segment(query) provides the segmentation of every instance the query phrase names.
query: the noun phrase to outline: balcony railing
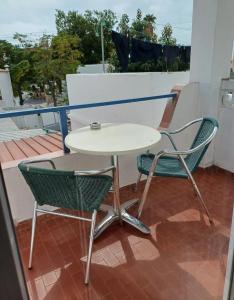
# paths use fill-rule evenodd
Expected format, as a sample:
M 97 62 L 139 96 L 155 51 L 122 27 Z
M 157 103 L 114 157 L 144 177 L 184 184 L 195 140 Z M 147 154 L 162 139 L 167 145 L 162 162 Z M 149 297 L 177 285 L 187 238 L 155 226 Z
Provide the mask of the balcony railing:
M 64 140 L 68 133 L 67 116 L 67 111 L 84 109 L 91 108 L 106 106 L 120 105 L 125 104 L 143 102 L 154 100 L 158 100 L 172 98 L 174 99 L 177 95 L 177 93 L 171 93 L 167 94 L 146 97 L 127 99 L 116 100 L 101 102 L 93 102 L 84 104 L 70 105 L 54 107 L 34 109 L 30 109 L 17 111 L 18 110 L 7 112 L 0 112 L 0 119 L 5 118 L 17 117 L 22 116 L 38 114 L 56 112 L 59 114 L 60 122 L 60 129 L 62 136 L 64 153 L 69 153 L 70 151 L 65 145 Z

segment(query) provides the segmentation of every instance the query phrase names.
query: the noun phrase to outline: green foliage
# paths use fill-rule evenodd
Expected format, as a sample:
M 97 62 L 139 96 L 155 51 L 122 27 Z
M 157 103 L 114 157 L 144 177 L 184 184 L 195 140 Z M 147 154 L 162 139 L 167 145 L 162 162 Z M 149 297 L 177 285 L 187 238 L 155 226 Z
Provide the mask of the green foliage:
M 132 23 L 130 27 L 130 33 L 132 37 L 138 39 L 147 41 L 152 42 L 157 42 L 157 36 L 155 32 L 156 21 L 156 17 L 152 14 L 148 14 L 143 17 L 142 11 L 138 8 L 136 16 Z
M 119 33 L 126 35 L 127 35 L 130 30 L 130 26 L 129 24 L 130 20 L 128 15 L 127 14 L 123 14 L 121 17 L 120 21 L 119 21 L 117 29 Z
M 16 95 L 19 95 L 21 105 L 23 104 L 22 93 L 21 89 L 23 84 L 30 69 L 30 65 L 28 60 L 23 60 L 18 63 L 14 65 L 12 65 L 11 70 L 11 76 L 13 85 L 13 89 Z
M 57 105 L 56 98 L 56 88 L 61 89 L 61 81 L 65 79 L 66 74 L 71 73 L 75 73 L 80 62 L 82 55 L 81 51 L 79 50 L 80 40 L 77 36 L 62 33 L 54 37 L 52 37 L 45 35 L 40 39 L 38 46 L 34 48 L 33 58 L 35 62 L 34 65 L 35 71 L 37 75 L 36 83 L 40 86 L 44 86 L 46 84 L 50 93 L 51 93 L 55 106 Z
M 11 62 L 11 56 L 13 52 L 14 46 L 8 42 L 4 40 L 0 40 L 0 68 L 2 68 L 2 69 L 7 65 L 9 66 Z
M 30 69 L 30 65 L 28 60 L 22 60 L 17 64 L 12 66 L 11 71 L 11 73 L 12 79 L 15 84 L 19 84 L 23 79 L 29 70 Z
M 13 45 L 7 42 L 2 40 L 0 43 L 0 68 L 4 68 L 4 67 L 8 66 L 11 75 L 13 86 L 14 95 L 19 96 L 21 105 L 23 103 L 22 94 L 22 86 L 27 86 L 28 78 L 33 79 L 33 74 L 31 66 L 31 53 L 28 48 L 24 48 L 20 45 Z
M 173 31 L 172 27 L 169 23 L 165 25 L 162 31 L 161 36 L 159 39 L 159 42 L 164 45 L 176 45 L 176 39 L 172 37 Z
M 183 71 L 188 70 L 189 66 L 182 62 L 180 58 L 181 57 L 177 57 L 173 63 L 169 65 L 167 65 L 165 59 L 162 57 L 157 60 L 149 60 L 145 62 L 141 62 L 131 63 L 128 65 L 128 72 L 163 72 L 167 71 L 172 72 Z
M 104 36 L 105 58 L 111 66 L 108 71 L 115 72 L 121 71 L 115 48 L 112 42 L 111 32 L 117 24 L 117 30 L 122 34 L 131 36 L 138 39 L 151 42 L 159 42 L 165 45 L 176 45 L 176 40 L 173 36 L 173 31 L 170 24 L 165 25 L 158 40 L 156 33 L 156 16 L 149 14 L 144 15 L 140 9 L 138 9 L 135 17 L 131 23 L 128 14 L 123 14 L 118 23 L 116 15 L 112 10 L 95 11 L 88 10 L 82 14 L 76 11 L 70 11 L 66 12 L 59 10 L 56 11 L 55 19 L 57 30 L 57 36 L 43 35 L 38 42 L 30 41 L 26 34 L 15 33 L 14 38 L 17 44 L 12 44 L 4 40 L 0 40 L 0 68 L 9 67 L 13 85 L 14 94 L 19 96 L 21 105 L 23 103 L 22 94 L 22 90 L 36 91 L 40 94 L 44 92 L 51 95 L 56 106 L 57 102 L 57 94 L 61 94 L 62 90 L 62 81 L 68 73 L 76 73 L 78 65 L 98 63 L 101 61 L 101 52 L 100 29 L 102 24 L 104 31 Z M 142 63 L 129 63 L 129 72 L 177 71 L 184 70 L 188 68 L 177 58 L 175 62 L 171 65 L 167 67 L 165 59 L 161 58 L 156 61 L 153 60 Z
M 104 31 L 105 41 L 104 45 L 105 49 L 105 57 L 108 59 L 113 48 L 111 36 L 111 31 L 116 23 L 117 21 L 116 15 L 110 10 L 98 11 L 93 11 L 87 10 L 84 14 L 80 14 L 75 11 L 69 11 L 67 14 L 61 10 L 57 10 L 56 15 L 56 25 L 58 33 L 66 33 L 66 34 L 78 36 L 80 40 L 80 48 L 83 54 L 81 61 L 82 64 L 88 64 L 99 63 L 101 60 L 101 53 L 100 30 L 100 25 L 102 21 L 104 25 Z
M 45 90 L 45 86 L 47 86 L 47 92 L 51 94 L 56 106 L 56 94 L 57 90 L 61 92 L 61 81 L 65 79 L 66 74 L 71 73 L 75 73 L 82 57 L 82 54 L 80 50 L 80 40 L 76 35 L 60 34 L 54 37 L 47 35 L 42 36 L 38 43 L 34 44 L 29 43 L 26 35 L 16 34 L 15 37 L 19 43 L 19 45 L 12 45 L 4 41 L 0 41 L 0 63 L 2 68 L 7 64 L 10 70 L 13 86 L 14 94 L 19 96 L 21 105 L 23 104 L 22 93 L 22 89 L 26 90 L 30 90 L 35 84 L 39 87 L 41 92 Z
M 16 42 L 17 40 L 21 48 L 27 48 L 32 47 L 33 44 L 32 41 L 28 40 L 28 38 L 26 34 L 21 34 L 17 32 L 16 32 L 13 37 L 14 40 L 15 38 Z

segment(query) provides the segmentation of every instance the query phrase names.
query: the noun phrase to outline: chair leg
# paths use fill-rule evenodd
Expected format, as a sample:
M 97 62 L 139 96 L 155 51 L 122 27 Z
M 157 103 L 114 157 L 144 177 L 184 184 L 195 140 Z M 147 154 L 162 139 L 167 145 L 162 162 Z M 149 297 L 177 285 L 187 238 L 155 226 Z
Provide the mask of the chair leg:
M 149 175 L 147 178 L 146 184 L 143 192 L 142 198 L 141 198 L 138 210 L 138 218 L 140 218 L 145 202 L 147 198 L 151 182 L 151 181 L 153 177 L 153 175 Z
M 96 216 L 97 212 L 95 209 L 92 215 L 92 220 L 90 232 L 90 236 L 89 245 L 87 261 L 86 271 L 85 278 L 85 284 L 88 284 L 89 282 L 90 267 L 92 255 L 92 251 L 94 236 L 95 225 L 96 221 Z
M 37 203 L 35 200 L 34 207 L 32 223 L 31 239 L 30 248 L 30 253 L 29 260 L 28 269 L 31 269 L 32 267 L 32 261 L 34 245 L 35 235 L 36 226 L 37 214 L 37 210 L 36 212 L 37 207 Z
M 214 223 L 207 207 L 198 187 L 191 173 L 189 172 L 188 174 L 194 189 L 199 198 L 200 202 L 208 217 L 210 224 L 214 224 Z
M 138 190 L 138 188 L 142 175 L 142 173 L 139 173 L 138 176 L 135 187 L 135 192 L 139 191 Z

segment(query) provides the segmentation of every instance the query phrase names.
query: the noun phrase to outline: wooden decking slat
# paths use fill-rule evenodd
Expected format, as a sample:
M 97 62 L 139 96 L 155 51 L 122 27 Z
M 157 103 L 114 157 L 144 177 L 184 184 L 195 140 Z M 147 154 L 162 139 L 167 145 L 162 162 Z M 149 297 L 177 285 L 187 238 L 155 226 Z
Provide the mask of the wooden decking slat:
M 37 143 L 41 145 L 45 148 L 51 152 L 57 151 L 62 149 L 60 149 L 60 148 L 54 145 L 53 145 L 47 141 L 45 140 L 40 136 L 35 136 L 37 137 L 33 137 L 32 139 L 37 142 Z
M 28 138 L 26 137 L 19 140 L 15 140 L 4 142 L 0 142 L 0 163 L 6 163 L 11 161 L 24 159 L 30 157 L 35 157 L 37 156 L 60 151 L 63 149 L 62 138 L 59 133 L 51 133 L 51 134 L 39 136 L 31 137 Z
M 37 151 L 36 151 L 31 147 L 30 146 L 30 145 L 26 143 L 21 139 L 22 140 L 15 140 L 15 142 L 17 145 L 27 157 L 35 156 L 39 154 Z
M 59 141 L 53 137 L 49 135 L 45 135 L 40 137 L 52 144 L 56 146 L 60 149 L 63 149 L 62 143 L 63 142 Z
M 27 157 L 21 150 L 14 141 L 7 141 L 9 142 L 5 142 L 5 144 L 8 150 L 12 156 L 15 160 L 22 159 Z
M 22 140 L 27 144 L 35 151 L 39 153 L 39 155 L 41 154 L 45 154 L 51 152 L 46 148 L 44 147 L 36 141 L 31 138 L 27 138 Z
M 0 146 L 0 162 L 5 162 L 9 161 L 14 160 L 14 159 L 8 150 L 3 141 L 2 143 L 1 141 Z
M 58 140 L 58 141 L 62 141 L 62 137 L 61 134 L 57 133 L 50 133 L 49 135 Z

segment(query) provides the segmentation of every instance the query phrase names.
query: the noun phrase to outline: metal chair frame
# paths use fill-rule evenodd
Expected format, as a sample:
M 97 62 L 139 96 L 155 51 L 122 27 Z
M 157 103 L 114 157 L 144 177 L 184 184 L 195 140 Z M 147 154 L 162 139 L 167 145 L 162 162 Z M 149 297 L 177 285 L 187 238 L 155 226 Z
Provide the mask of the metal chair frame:
M 161 134 L 167 136 L 173 146 L 174 150 L 168 150 L 166 149 L 158 153 L 153 160 L 151 165 L 144 190 L 139 204 L 138 213 L 138 217 L 140 217 L 142 213 L 143 207 L 147 198 L 152 178 L 153 178 L 155 169 L 158 161 L 160 157 L 167 155 L 176 156 L 181 162 L 196 193 L 197 194 L 201 204 L 207 215 L 210 223 L 213 224 L 213 221 L 207 207 L 195 181 L 184 159 L 184 157 L 197 151 L 201 149 L 207 145 L 212 141 L 216 134 L 218 128 L 215 126 L 212 132 L 208 138 L 203 142 L 199 145 L 193 148 L 187 150 L 179 151 L 172 137 L 172 135 L 179 133 L 194 124 L 203 121 L 203 117 L 190 122 L 186 124 L 182 127 L 176 130 L 168 132 L 166 131 L 162 131 Z M 137 188 L 141 178 L 142 174 L 143 173 L 139 173 L 138 180 L 137 178 L 136 188 Z
M 88 253 L 87 257 L 87 261 L 85 277 L 85 284 L 88 284 L 89 282 L 90 267 L 92 255 L 92 251 L 94 238 L 95 227 L 96 221 L 97 210 L 94 210 L 91 218 L 85 218 L 80 216 L 76 216 L 71 214 L 62 213 L 53 211 L 49 211 L 38 207 L 38 205 L 36 201 L 34 203 L 33 217 L 32 220 L 32 227 L 30 247 L 30 253 L 29 260 L 28 269 L 32 269 L 32 262 L 34 246 L 35 234 L 36 228 L 37 214 L 38 212 L 43 213 L 47 213 L 53 215 L 65 217 L 79 220 L 84 221 L 91 222 Z M 98 175 L 111 171 L 112 171 L 116 168 L 113 166 L 98 170 L 80 171 L 74 171 L 74 175 L 79 176 L 79 175 L 86 176 Z M 53 161 L 49 159 L 41 159 L 43 160 L 24 161 L 23 163 L 29 165 L 27 166 L 28 170 L 30 168 L 30 164 L 38 163 L 42 163 L 46 162 L 50 163 L 53 169 L 57 169 Z

